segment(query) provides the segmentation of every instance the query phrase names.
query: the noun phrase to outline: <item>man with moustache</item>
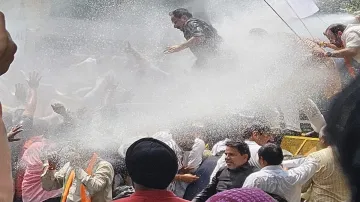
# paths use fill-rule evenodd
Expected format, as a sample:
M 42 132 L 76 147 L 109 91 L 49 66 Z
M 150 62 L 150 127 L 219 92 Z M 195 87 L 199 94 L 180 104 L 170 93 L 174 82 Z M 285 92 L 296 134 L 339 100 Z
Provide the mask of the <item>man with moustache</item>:
M 174 28 L 178 29 L 183 32 L 186 41 L 179 45 L 175 45 L 167 48 L 164 53 L 168 54 L 178 52 L 183 50 L 189 48 L 192 52 L 197 58 L 195 65 L 197 67 L 203 67 L 209 62 L 208 60 L 219 54 L 219 45 L 222 41 L 222 38 L 218 34 L 216 29 L 207 23 L 202 20 L 194 18 L 192 14 L 188 10 L 183 8 L 179 8 L 169 13 L 171 20 L 174 25 Z
M 248 161 L 249 161 L 251 155 L 250 152 L 249 147 L 245 142 L 241 141 L 236 142 L 232 141 L 226 142 L 225 156 L 226 166 L 220 169 L 212 179 L 211 183 L 191 201 L 196 202 L 205 202 L 209 198 L 217 193 L 235 188 L 241 188 L 246 178 L 253 172 L 257 171 L 256 167 L 250 165 Z

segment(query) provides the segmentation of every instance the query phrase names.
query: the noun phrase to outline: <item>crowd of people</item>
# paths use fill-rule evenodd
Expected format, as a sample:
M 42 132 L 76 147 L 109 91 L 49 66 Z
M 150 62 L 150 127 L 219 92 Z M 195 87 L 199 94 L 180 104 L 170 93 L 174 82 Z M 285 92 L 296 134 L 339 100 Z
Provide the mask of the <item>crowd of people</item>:
M 103 134 L 112 133 L 113 127 L 109 120 L 117 116 L 116 105 L 111 101 L 117 85 L 111 78 L 106 79 L 103 106 L 92 110 L 82 108 L 72 113 L 64 104 L 52 103 L 53 114 L 48 117 L 35 117 L 38 100 L 38 89 L 41 77 L 37 72 L 29 74 L 27 92 L 25 85 L 17 85 L 15 95 L 19 105 L 15 108 L 0 106 L 0 157 L 2 163 L 0 167 L 0 202 L 84 202 L 167 201 L 220 202 L 224 201 L 293 202 L 307 201 L 312 202 L 322 202 L 335 201 L 340 202 L 357 201 L 358 173 L 357 162 L 343 156 L 350 150 L 356 155 L 357 116 L 356 112 L 358 99 L 353 93 L 359 88 L 357 76 L 360 60 L 360 25 L 351 25 L 333 24 L 323 34 L 328 38 L 329 42 L 315 41 L 314 56 L 321 60 L 325 57 L 337 57 L 344 58 L 349 76 L 352 78 L 349 86 L 337 95 L 333 106 L 325 119 L 315 105 L 306 112 L 319 138 L 321 148 L 307 156 L 289 158 L 281 147 L 281 132 L 271 129 L 270 120 L 257 119 L 246 120 L 242 117 L 232 116 L 225 125 L 219 126 L 215 135 L 210 133 L 216 127 L 211 124 L 202 124 L 188 123 L 135 140 L 127 144 L 118 145 L 109 143 L 106 148 L 86 147 L 84 141 L 102 141 L 102 135 L 90 140 L 82 136 L 90 130 L 88 126 L 96 114 L 99 122 L 104 124 L 94 125 Z M 174 53 L 189 48 L 198 59 L 194 68 L 204 68 L 211 62 L 212 56 L 219 54 L 218 46 L 222 41 L 215 28 L 204 21 L 194 18 L 190 12 L 185 9 L 177 9 L 170 13 L 171 20 L 175 27 L 183 32 L 186 42 L 168 48 L 165 53 Z M 5 74 L 13 61 L 17 48 L 5 26 L 5 16 L 0 12 L 0 75 Z M 128 45 L 128 52 L 136 58 L 140 65 L 146 65 L 146 60 Z M 265 30 L 256 30 L 257 35 L 262 36 L 268 35 Z M 349 149 L 345 147 L 347 141 L 354 141 Z M 71 136 L 70 141 L 64 141 L 64 135 Z M 86 102 L 86 95 L 78 102 Z M 335 50 L 326 52 L 323 47 Z M 156 70 L 161 76 L 167 73 Z M 348 138 L 342 140 L 341 135 Z

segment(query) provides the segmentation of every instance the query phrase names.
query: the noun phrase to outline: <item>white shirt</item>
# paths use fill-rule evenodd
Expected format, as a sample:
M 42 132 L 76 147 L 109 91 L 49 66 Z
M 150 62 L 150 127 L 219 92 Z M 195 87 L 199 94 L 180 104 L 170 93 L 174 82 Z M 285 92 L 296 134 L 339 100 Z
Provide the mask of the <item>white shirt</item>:
M 226 147 L 226 145 L 225 145 L 227 141 L 231 140 L 227 138 L 226 139 L 218 142 L 214 145 L 211 151 L 213 156 L 214 156 L 219 153 L 225 151 Z
M 188 152 L 184 152 L 182 161 L 182 165 L 189 167 L 194 168 L 194 172 L 195 171 L 198 169 L 202 162 L 203 153 L 205 149 L 205 142 L 202 140 L 198 138 L 196 138 L 192 147 L 192 150 Z M 176 182 L 175 188 L 174 192 L 177 196 L 182 198 L 184 196 L 188 183 L 182 182 Z
M 300 202 L 301 198 L 301 188 L 314 174 L 319 167 L 318 163 L 315 159 L 309 158 L 302 164 L 298 167 L 292 169 L 288 171 L 283 170 L 280 165 L 274 166 L 267 166 L 263 168 L 259 171 L 252 174 L 248 176 L 243 185 L 243 187 L 251 188 L 252 187 L 261 189 L 266 192 L 278 195 L 285 198 L 288 202 Z
M 202 163 L 203 153 L 205 150 L 205 142 L 202 140 L 198 138 L 196 138 L 192 147 L 192 149 L 189 153 L 187 157 L 187 162 L 183 161 L 184 165 L 186 165 L 189 167 L 195 168 L 193 169 L 196 170 L 200 165 Z
M 250 153 L 251 156 L 249 160 L 249 164 L 258 168 L 261 168 L 259 163 L 258 150 L 262 147 L 256 143 L 256 142 L 248 140 L 245 140 L 245 143 L 247 143 L 249 147 Z M 225 166 L 226 166 L 225 158 L 225 154 L 223 154 L 219 160 L 218 159 L 217 164 L 212 173 L 210 177 L 210 183 L 212 179 L 215 176 L 219 169 Z
M 342 40 L 345 45 L 346 48 L 360 48 L 360 25 L 358 24 L 349 24 L 344 31 L 341 37 Z M 353 57 L 353 59 L 360 63 L 360 50 L 357 55 Z

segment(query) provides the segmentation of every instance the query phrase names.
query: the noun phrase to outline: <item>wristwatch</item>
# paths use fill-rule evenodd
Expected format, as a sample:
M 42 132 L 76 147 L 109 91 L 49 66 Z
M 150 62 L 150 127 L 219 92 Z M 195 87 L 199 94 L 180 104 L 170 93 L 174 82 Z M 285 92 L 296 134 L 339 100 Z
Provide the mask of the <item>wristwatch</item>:
M 332 52 L 326 52 L 326 56 L 328 57 L 332 57 L 333 56 Z

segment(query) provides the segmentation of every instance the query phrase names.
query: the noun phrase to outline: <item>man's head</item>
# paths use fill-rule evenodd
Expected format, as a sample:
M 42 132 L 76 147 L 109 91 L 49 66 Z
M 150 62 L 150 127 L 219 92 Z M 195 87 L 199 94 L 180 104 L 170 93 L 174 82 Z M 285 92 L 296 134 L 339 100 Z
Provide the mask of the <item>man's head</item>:
M 178 170 L 178 164 L 177 157 L 174 151 L 168 146 L 164 143 L 158 140 L 151 138 L 142 138 L 131 145 L 128 149 L 126 153 L 125 161 L 126 165 L 129 175 L 134 183 L 136 189 L 166 189 L 173 180 Z
M 235 141 L 230 141 L 226 143 L 225 156 L 226 154 L 225 160 L 228 168 L 231 169 L 235 169 L 247 163 L 251 156 L 250 153 L 248 145 L 245 142 L 241 141 L 233 142 Z
M 343 33 L 346 28 L 346 25 L 342 24 L 332 24 L 327 28 L 323 34 L 329 39 L 330 43 L 335 45 L 340 48 L 343 47 L 344 47 L 344 45 L 341 39 L 341 37 Z
M 171 15 L 171 20 L 174 25 L 174 28 L 181 30 L 183 30 L 183 28 L 185 24 L 188 19 L 192 18 L 192 14 L 186 9 L 182 8 L 179 8 L 169 13 L 170 17 Z
M 252 37 L 262 38 L 268 35 L 269 34 L 265 29 L 259 28 L 254 28 L 249 31 L 249 35 Z
M 271 132 L 271 128 L 269 126 L 262 124 L 255 124 L 245 130 L 244 134 L 244 138 L 255 142 L 259 145 L 262 146 L 269 142 L 273 137 L 273 136 Z
M 263 167 L 273 165 L 280 165 L 282 162 L 284 158 L 282 150 L 280 146 L 271 143 L 267 143 L 259 149 L 258 153 L 259 157 L 259 162 L 262 168 Z

